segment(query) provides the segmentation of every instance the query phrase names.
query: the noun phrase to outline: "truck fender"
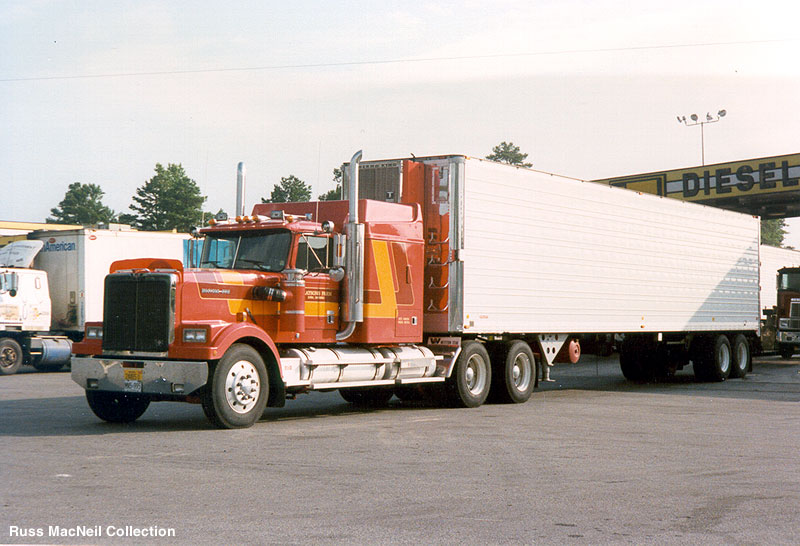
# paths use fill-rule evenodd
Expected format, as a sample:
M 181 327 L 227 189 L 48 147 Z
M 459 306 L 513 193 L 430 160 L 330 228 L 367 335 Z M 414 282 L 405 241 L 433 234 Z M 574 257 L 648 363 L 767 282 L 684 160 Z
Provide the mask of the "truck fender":
M 243 343 L 253 346 L 261 355 L 269 373 L 269 382 L 270 390 L 267 405 L 271 407 L 282 407 L 285 403 L 286 391 L 282 366 L 278 350 L 273 340 L 263 329 L 251 323 L 242 322 L 228 325 L 215 335 L 211 342 L 216 348 L 214 359 L 219 360 L 234 343 Z

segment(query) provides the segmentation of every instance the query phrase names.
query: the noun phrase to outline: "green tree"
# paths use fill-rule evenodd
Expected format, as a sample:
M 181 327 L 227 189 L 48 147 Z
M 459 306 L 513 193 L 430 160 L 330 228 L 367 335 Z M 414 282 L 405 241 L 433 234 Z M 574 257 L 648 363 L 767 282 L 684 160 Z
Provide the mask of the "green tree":
M 486 159 L 499 162 L 526 167 L 532 167 L 532 163 L 524 162 L 528 155 L 527 153 L 522 153 L 519 147 L 510 142 L 503 141 L 492 149 L 493 153 L 486 156 Z
M 302 202 L 310 201 L 311 195 L 311 186 L 307 184 L 293 175 L 286 177 L 282 177 L 280 183 L 274 186 L 271 195 L 269 199 L 262 198 L 262 203 Z
M 779 247 L 782 245 L 786 231 L 785 219 L 781 218 L 777 219 L 761 219 L 761 240 L 762 244 Z
M 343 174 L 341 168 L 333 168 L 333 181 L 335 185 L 335 188 L 323 194 L 319 195 L 319 200 L 324 201 L 337 200 L 341 200 L 342 196 L 342 180 Z
M 94 225 L 100 223 L 108 223 L 116 220 L 114 211 L 102 203 L 103 191 L 97 184 L 84 184 L 77 182 L 70 184 L 64 197 L 57 207 L 51 209 L 52 216 L 46 219 L 47 223 L 77 224 L 84 225 Z
M 155 167 L 156 174 L 137 190 L 133 198 L 134 203 L 129 207 L 137 214 L 133 215 L 121 215 L 121 219 L 135 219 L 133 223 L 138 229 L 150 231 L 174 229 L 181 232 L 189 232 L 193 226 L 199 225 L 202 220 L 202 206 L 206 199 L 201 193 L 196 183 L 188 177 L 180 164 L 168 164 L 166 168 L 157 163 Z

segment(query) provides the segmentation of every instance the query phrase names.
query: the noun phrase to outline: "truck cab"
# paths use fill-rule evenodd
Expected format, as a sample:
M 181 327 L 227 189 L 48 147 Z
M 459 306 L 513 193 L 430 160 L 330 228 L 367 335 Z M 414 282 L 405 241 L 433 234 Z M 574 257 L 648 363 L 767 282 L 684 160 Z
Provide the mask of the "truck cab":
M 781 356 L 786 359 L 791 358 L 800 348 L 800 267 L 783 268 L 778 271 L 777 282 L 777 336 L 776 334 L 778 350 Z

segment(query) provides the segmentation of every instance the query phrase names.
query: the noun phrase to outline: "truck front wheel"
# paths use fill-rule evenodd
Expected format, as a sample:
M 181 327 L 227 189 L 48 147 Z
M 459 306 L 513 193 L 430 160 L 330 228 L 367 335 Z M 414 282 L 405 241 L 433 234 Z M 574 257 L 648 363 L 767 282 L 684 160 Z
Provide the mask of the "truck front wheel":
M 23 359 L 23 354 L 21 346 L 16 340 L 9 338 L 0 339 L 0 375 L 11 375 L 16 373 L 22 365 Z
M 202 401 L 204 412 L 211 422 L 219 428 L 244 428 L 252 426 L 261 416 L 266 406 L 269 392 L 268 374 L 262 358 L 253 347 L 243 344 L 234 344 L 217 363 L 213 371 L 210 383 L 206 387 Z
M 782 359 L 791 359 L 795 351 L 793 345 L 779 345 L 779 353 Z
M 90 391 L 86 390 L 86 398 L 89 406 L 96 416 L 105 421 L 115 423 L 128 423 L 133 422 L 139 418 L 147 409 L 150 403 L 149 398 L 136 394 L 98 391 Z
M 488 396 L 491 382 L 491 367 L 489 355 L 483 344 L 475 341 L 467 341 L 462 346 L 461 352 L 455 364 L 451 377 L 447 380 L 446 385 L 448 400 L 453 406 L 470 407 L 477 407 L 483 404 Z

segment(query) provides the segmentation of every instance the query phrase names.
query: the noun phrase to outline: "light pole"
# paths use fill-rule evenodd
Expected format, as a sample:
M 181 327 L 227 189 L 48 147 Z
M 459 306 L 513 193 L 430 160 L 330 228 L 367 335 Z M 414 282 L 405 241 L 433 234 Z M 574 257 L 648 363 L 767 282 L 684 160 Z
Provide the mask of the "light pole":
M 718 122 L 727 113 L 725 109 L 718 110 L 716 117 L 707 112 L 705 121 L 700 120 L 697 114 L 691 114 L 690 117 L 691 122 L 687 121 L 686 116 L 677 116 L 677 121 L 689 127 L 697 125 L 700 125 L 701 129 L 701 151 L 702 165 L 705 166 L 704 147 L 704 125 L 706 124 Z

